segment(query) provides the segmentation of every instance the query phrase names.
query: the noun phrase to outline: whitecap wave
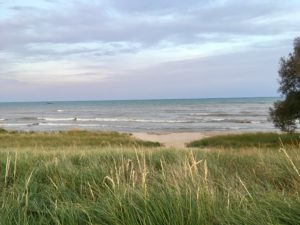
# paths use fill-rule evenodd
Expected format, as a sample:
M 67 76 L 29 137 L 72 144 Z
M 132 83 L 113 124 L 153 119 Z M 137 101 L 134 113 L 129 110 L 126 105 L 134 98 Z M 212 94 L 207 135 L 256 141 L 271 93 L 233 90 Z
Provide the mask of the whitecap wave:
M 262 122 L 258 121 L 254 121 L 245 119 L 232 119 L 218 118 L 215 118 L 211 119 L 205 120 L 205 122 L 217 122 L 232 123 L 248 124 L 258 124 Z
M 208 116 L 211 114 L 209 113 L 190 113 L 189 116 Z
M 98 127 L 101 125 L 93 124 L 78 124 L 62 123 L 41 123 L 38 125 L 45 126 L 72 126 L 87 127 Z
M 226 119 L 222 118 L 213 118 L 215 119 L 206 120 L 209 122 L 215 122 L 226 121 Z
M 133 122 L 150 123 L 187 123 L 191 121 L 177 120 L 162 120 L 146 119 L 142 119 L 124 118 L 77 118 L 77 121 L 91 121 L 108 122 Z
M 4 126 L 5 128 L 5 126 L 9 127 L 18 126 L 27 126 L 31 124 L 23 123 L 12 123 L 14 124 L 10 123 L 5 123 L 7 124 L 2 124 L 2 126 Z
M 67 118 L 38 118 L 39 120 L 50 121 L 54 122 L 57 121 L 74 121 L 91 122 L 95 121 L 100 122 L 132 122 L 151 123 L 189 123 L 194 121 L 176 120 L 165 120 L 147 119 L 142 119 L 124 118 L 81 118 L 73 117 L 69 117 Z
M 64 123 L 42 123 L 39 125 L 44 126 L 74 126 L 74 124 Z
M 52 121 L 72 121 L 76 120 L 76 117 L 70 117 L 68 118 L 38 118 L 39 120 Z

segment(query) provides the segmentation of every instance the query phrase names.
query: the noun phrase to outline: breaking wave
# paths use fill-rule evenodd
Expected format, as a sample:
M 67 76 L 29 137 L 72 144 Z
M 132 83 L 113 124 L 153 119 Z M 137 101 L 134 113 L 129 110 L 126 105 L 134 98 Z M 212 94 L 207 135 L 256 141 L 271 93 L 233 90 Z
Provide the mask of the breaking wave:
M 216 118 L 212 119 L 204 120 L 207 122 L 212 122 L 233 123 L 248 124 L 258 124 L 263 122 L 260 121 L 255 121 L 243 119 L 242 120 L 236 119 L 231 119 L 219 118 Z
M 59 121 L 74 121 L 91 122 L 95 121 L 102 122 L 132 122 L 151 123 L 189 123 L 194 121 L 176 120 L 165 120 L 147 119 L 142 119 L 124 118 L 84 118 L 70 117 L 68 118 L 38 118 L 39 120 L 48 121 L 54 121 L 52 122 Z

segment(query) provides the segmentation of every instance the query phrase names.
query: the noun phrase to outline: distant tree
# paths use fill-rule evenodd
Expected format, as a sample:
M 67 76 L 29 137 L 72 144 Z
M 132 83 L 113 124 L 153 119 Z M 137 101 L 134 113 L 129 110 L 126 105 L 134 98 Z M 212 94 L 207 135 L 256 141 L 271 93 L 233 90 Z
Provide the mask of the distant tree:
M 283 100 L 275 101 L 273 108 L 270 108 L 270 116 L 275 126 L 283 131 L 288 132 L 294 132 L 297 127 L 297 120 L 300 120 L 300 37 L 294 40 L 294 49 L 293 53 L 290 53 L 287 58 L 282 57 L 280 60 L 279 79 L 279 85 L 280 83 L 279 91 L 282 95 Z

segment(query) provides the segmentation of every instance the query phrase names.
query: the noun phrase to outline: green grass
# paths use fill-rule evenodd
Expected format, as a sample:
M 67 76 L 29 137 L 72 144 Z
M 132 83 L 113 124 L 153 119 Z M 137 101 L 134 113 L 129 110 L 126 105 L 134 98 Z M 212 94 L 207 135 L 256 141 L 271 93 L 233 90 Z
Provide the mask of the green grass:
M 300 144 L 300 133 L 289 134 L 267 133 L 244 133 L 242 134 L 237 134 L 219 135 L 206 138 L 198 140 L 192 142 L 187 145 L 189 147 L 204 147 L 239 148 L 251 147 L 272 148 L 279 148 L 282 144 L 282 143 L 286 146 L 292 146 Z
M 161 145 L 157 142 L 144 141 L 136 139 L 126 133 L 110 132 L 95 132 L 80 130 L 73 130 L 62 132 L 19 132 L 15 131 L 9 132 L 0 128 L 0 147 L 4 148 L 19 147 L 32 147 L 36 148 L 53 147 L 68 147 L 73 146 L 77 147 L 94 146 L 138 146 L 157 147 Z
M 288 148 L 274 149 L 266 148 L 213 149 L 209 151 L 195 150 L 190 151 L 161 148 L 151 148 L 135 145 L 130 146 L 112 145 L 108 146 L 84 145 L 79 146 L 63 144 L 59 146 L 44 144 L 40 139 L 41 147 L 31 146 L 0 146 L 0 225 L 10 224 L 29 225 L 45 224 L 84 225 L 98 224 L 115 225 L 158 225 L 233 224 L 299 224 L 300 218 L 300 173 L 300 147 L 295 145 Z

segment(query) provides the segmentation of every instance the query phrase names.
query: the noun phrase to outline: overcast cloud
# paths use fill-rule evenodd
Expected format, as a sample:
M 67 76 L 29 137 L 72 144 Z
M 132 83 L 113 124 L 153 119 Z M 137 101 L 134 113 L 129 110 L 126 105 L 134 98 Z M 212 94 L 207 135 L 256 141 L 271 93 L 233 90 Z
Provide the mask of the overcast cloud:
M 155 0 L 151 1 L 131 0 L 72 0 L 68 1 L 56 0 L 1 0 L 0 5 L 0 101 L 65 100 L 167 98 L 233 97 L 252 96 L 275 96 L 277 88 L 277 74 L 279 58 L 288 54 L 292 49 L 293 38 L 300 36 L 300 0 L 254 0 L 250 1 L 236 0 L 175 0 L 171 1 Z

